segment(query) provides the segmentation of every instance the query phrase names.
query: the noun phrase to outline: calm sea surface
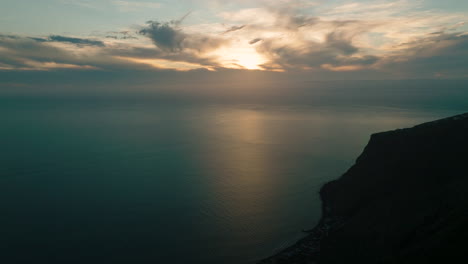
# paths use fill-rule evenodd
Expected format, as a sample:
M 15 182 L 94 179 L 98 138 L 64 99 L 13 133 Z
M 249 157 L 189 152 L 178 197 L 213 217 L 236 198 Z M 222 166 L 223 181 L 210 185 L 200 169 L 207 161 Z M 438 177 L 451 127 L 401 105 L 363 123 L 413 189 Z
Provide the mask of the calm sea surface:
M 302 236 L 301 229 L 311 228 L 320 216 L 319 189 L 323 183 L 338 177 L 351 166 L 366 144 L 371 133 L 405 127 L 459 113 L 456 109 L 436 110 L 353 105 L 335 106 L 228 104 L 171 104 L 141 100 L 67 100 L 43 98 L 9 98 L 0 101 L 0 247 L 2 263 L 88 263 L 252 263 L 289 245 Z

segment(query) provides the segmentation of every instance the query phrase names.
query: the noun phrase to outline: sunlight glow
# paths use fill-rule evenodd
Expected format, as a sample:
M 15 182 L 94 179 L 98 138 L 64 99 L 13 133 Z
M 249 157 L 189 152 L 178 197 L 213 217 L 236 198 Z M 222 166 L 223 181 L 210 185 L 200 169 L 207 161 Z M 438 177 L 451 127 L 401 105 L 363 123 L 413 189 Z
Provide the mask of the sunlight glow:
M 259 70 L 265 70 L 260 66 L 268 61 L 254 49 L 250 47 L 242 47 L 240 48 L 232 47 L 230 48 L 217 50 L 214 54 L 220 57 L 221 61 L 223 67 L 230 68 L 238 69 Z
M 215 70 L 211 67 L 193 63 L 178 61 L 173 61 L 161 59 L 144 59 L 138 58 L 124 57 L 116 56 L 115 58 L 136 63 L 149 65 L 150 66 L 154 68 L 161 69 L 171 69 L 179 71 L 187 71 L 195 69 L 202 69 L 200 68 L 206 69 L 211 71 Z

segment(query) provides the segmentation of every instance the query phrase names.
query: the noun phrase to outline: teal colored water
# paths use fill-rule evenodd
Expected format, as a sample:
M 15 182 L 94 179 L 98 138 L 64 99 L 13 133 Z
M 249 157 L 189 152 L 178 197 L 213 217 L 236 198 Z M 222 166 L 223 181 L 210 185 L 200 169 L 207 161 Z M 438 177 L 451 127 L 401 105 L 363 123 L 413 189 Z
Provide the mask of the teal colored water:
M 148 100 L 126 100 L 38 98 L 12 98 L 2 99 L 0 107 L 0 177 L 0 248 L 3 258 L 16 261 L 2 263 L 205 263 L 252 263 L 289 245 L 302 236 L 301 230 L 312 227 L 320 215 L 319 189 L 323 183 L 338 177 L 352 164 L 367 142 L 371 133 L 405 127 L 459 113 L 458 109 L 420 109 L 355 105 L 339 106 L 184 103 L 171 104 Z

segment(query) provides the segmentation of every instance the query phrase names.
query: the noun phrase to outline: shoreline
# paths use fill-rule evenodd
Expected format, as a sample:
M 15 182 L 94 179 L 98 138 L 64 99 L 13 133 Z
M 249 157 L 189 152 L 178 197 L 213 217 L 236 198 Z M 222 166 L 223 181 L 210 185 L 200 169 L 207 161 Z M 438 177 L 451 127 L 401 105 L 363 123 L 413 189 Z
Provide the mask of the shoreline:
M 324 184 L 320 190 L 320 196 L 322 203 L 322 215 L 317 225 L 308 231 L 308 235 L 286 249 L 258 262 L 260 264 L 274 264 L 345 263 L 415 263 L 422 260 L 428 263 L 449 259 L 457 253 L 452 251 L 463 248 L 464 243 L 446 246 L 443 241 L 448 240 L 447 245 L 454 239 L 464 240 L 468 231 L 461 223 L 468 222 L 468 177 L 460 177 L 466 173 L 462 165 L 468 158 L 468 113 L 421 124 L 414 127 L 372 134 L 370 140 L 353 166 L 339 178 Z

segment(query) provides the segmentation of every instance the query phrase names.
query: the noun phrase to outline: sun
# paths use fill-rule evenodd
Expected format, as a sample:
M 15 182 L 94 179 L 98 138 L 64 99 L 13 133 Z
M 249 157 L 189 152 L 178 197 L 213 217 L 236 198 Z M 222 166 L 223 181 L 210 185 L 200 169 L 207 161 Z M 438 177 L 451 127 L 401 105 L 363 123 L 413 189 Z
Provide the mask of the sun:
M 222 49 L 217 51 L 216 54 L 220 59 L 220 63 L 223 67 L 228 68 L 236 69 L 259 70 L 264 70 L 261 65 L 268 61 L 252 47 L 236 47 L 232 46 L 232 47 Z
M 237 64 L 241 66 L 246 69 L 253 70 L 262 70 L 262 68 L 260 65 L 264 64 L 266 61 L 261 55 L 256 52 L 244 52 L 246 53 L 241 53 L 235 54 L 234 59 L 234 61 L 237 61 Z

